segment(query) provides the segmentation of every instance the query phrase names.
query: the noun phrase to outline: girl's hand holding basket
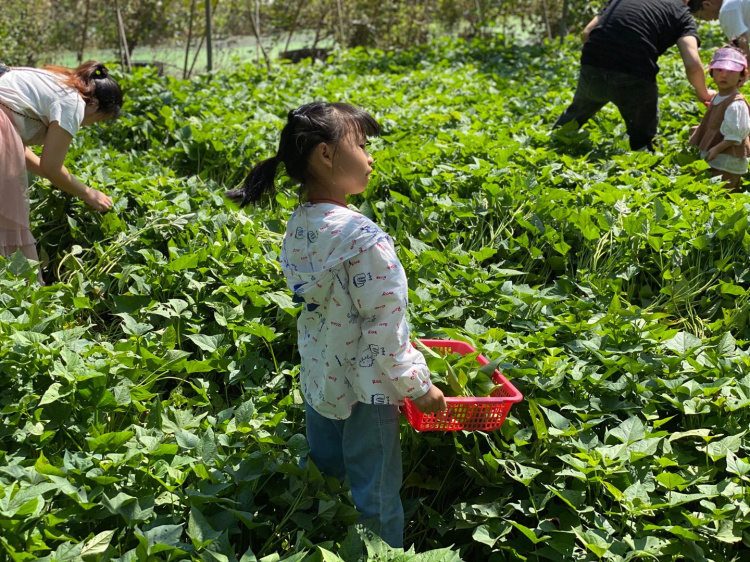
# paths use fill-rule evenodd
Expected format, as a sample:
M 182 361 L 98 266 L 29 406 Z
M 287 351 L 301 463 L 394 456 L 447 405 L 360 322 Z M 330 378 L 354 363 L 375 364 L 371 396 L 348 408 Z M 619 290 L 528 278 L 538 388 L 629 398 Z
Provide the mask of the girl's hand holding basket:
M 443 392 L 438 387 L 433 384 L 430 388 L 427 393 L 418 398 L 412 400 L 413 404 L 418 408 L 420 412 L 428 414 L 446 410 L 447 406 Z

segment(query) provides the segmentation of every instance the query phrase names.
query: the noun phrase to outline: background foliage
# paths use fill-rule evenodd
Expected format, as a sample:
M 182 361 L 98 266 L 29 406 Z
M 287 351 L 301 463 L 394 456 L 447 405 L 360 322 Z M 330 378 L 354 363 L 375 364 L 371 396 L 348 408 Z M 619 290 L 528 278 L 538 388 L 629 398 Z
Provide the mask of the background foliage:
M 268 51 L 287 51 L 294 36 L 293 47 L 316 48 L 323 44 L 343 47 L 366 46 L 384 49 L 412 47 L 451 32 L 468 38 L 479 37 L 487 38 L 499 34 L 505 37 L 533 42 L 564 36 L 570 31 L 580 30 L 594 15 L 601 3 L 578 0 L 423 0 L 416 1 L 394 0 L 375 2 L 367 0 L 213 0 L 213 35 L 226 46 L 237 44 L 241 37 L 261 37 Z M 129 52 L 143 45 L 184 47 L 189 40 L 192 49 L 204 48 L 205 12 L 203 0 L 122 0 L 118 2 L 93 2 L 89 0 L 7 0 L 0 12 L 0 61 L 13 65 L 33 65 L 59 61 L 60 51 L 74 51 L 80 60 L 91 58 L 92 48 L 100 58 L 102 50 L 110 52 L 103 58 L 123 60 L 118 36 L 116 6 L 120 6 Z
M 68 163 L 79 178 L 113 195 L 115 210 L 100 216 L 38 180 L 33 187 L 33 226 L 45 259 L 46 288 L 34 284 L 35 272 L 19 254 L 0 263 L 0 549 L 9 560 L 453 560 L 634 560 L 743 561 L 750 545 L 748 294 L 748 195 L 726 195 L 686 143 L 687 128 L 700 118 L 676 52 L 661 60 L 662 142 L 657 153 L 630 153 L 617 110 L 607 108 L 582 132 L 548 130 L 573 95 L 578 53 L 558 45 L 523 46 L 500 40 L 443 40 L 402 52 L 344 51 L 325 64 L 283 65 L 268 71 L 250 64 L 183 82 L 144 71 L 123 79 L 128 103 L 118 123 L 88 129 L 76 138 Z M 302 405 L 296 381 L 295 313 L 276 260 L 284 223 L 297 202 L 296 190 L 285 185 L 265 207 L 237 213 L 221 196 L 254 162 L 273 153 L 287 110 L 312 99 L 345 100 L 373 111 L 386 133 L 372 143 L 376 173 L 365 195 L 353 200 L 395 238 L 410 281 L 411 323 L 416 334 L 473 341 L 526 395 L 498 433 L 420 433 L 403 426 L 408 553 L 394 553 L 358 526 L 348 490 L 297 463 L 306 451 Z

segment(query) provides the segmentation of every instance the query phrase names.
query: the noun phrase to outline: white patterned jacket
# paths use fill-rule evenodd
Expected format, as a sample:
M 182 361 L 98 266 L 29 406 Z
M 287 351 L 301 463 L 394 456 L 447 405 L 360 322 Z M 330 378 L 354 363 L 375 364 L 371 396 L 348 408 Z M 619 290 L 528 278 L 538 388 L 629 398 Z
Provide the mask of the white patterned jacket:
M 295 211 L 288 222 L 282 246 L 280 261 L 289 287 L 302 307 L 298 320 L 298 344 L 301 357 L 300 379 L 305 400 L 323 416 L 343 420 L 350 415 L 352 406 L 359 401 L 370 404 L 402 405 L 404 397 L 417 398 L 426 393 L 431 386 L 429 370 L 422 354 L 411 346 L 409 328 L 405 320 L 408 298 L 407 280 L 390 237 L 368 218 L 350 209 L 330 203 L 305 203 Z

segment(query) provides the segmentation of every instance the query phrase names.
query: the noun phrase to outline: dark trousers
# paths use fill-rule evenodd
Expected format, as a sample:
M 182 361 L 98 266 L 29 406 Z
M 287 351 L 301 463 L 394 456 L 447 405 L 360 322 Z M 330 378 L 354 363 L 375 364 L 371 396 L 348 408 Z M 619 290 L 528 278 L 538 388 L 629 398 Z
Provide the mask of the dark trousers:
M 631 150 L 637 150 L 645 148 L 650 149 L 658 128 L 658 90 L 656 82 L 632 75 L 587 65 L 581 65 L 578 83 L 573 102 L 557 120 L 554 127 L 559 127 L 571 121 L 575 121 L 579 128 L 608 102 L 612 102 L 618 109 L 626 124 Z

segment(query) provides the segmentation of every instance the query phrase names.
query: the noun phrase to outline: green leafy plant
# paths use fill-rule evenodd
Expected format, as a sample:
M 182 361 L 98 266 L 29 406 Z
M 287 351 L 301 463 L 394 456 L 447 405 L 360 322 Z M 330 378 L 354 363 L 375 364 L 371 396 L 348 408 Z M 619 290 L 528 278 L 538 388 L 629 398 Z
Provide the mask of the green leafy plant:
M 128 95 L 123 117 L 115 124 L 88 129 L 75 140 L 68 165 L 82 180 L 113 195 L 114 211 L 99 216 L 38 180 L 32 188 L 32 223 L 44 260 L 45 288 L 35 284 L 36 269 L 19 254 L 0 260 L 0 552 L 8 560 L 551 560 L 743 560 L 749 543 L 750 463 L 748 433 L 750 398 L 747 195 L 727 195 L 687 145 L 686 131 L 701 111 L 688 92 L 676 52 L 662 58 L 662 143 L 655 153 L 629 153 L 620 116 L 606 107 L 583 131 L 551 135 L 550 126 L 572 97 L 578 56 L 573 48 L 446 40 L 403 52 L 341 52 L 327 65 L 286 66 L 271 73 L 251 65 L 183 82 L 142 71 L 123 81 Z M 410 321 L 415 337 L 470 341 L 525 394 L 498 432 L 416 432 L 402 422 L 407 550 L 395 552 L 361 526 L 346 486 L 299 462 L 307 452 L 296 348 L 296 313 L 278 264 L 281 235 L 299 194 L 283 182 L 265 207 L 238 212 L 222 198 L 254 162 L 273 153 L 288 109 L 314 99 L 343 99 L 372 111 L 386 132 L 372 143 L 376 171 L 366 193 L 351 200 L 394 237 L 410 286 Z

